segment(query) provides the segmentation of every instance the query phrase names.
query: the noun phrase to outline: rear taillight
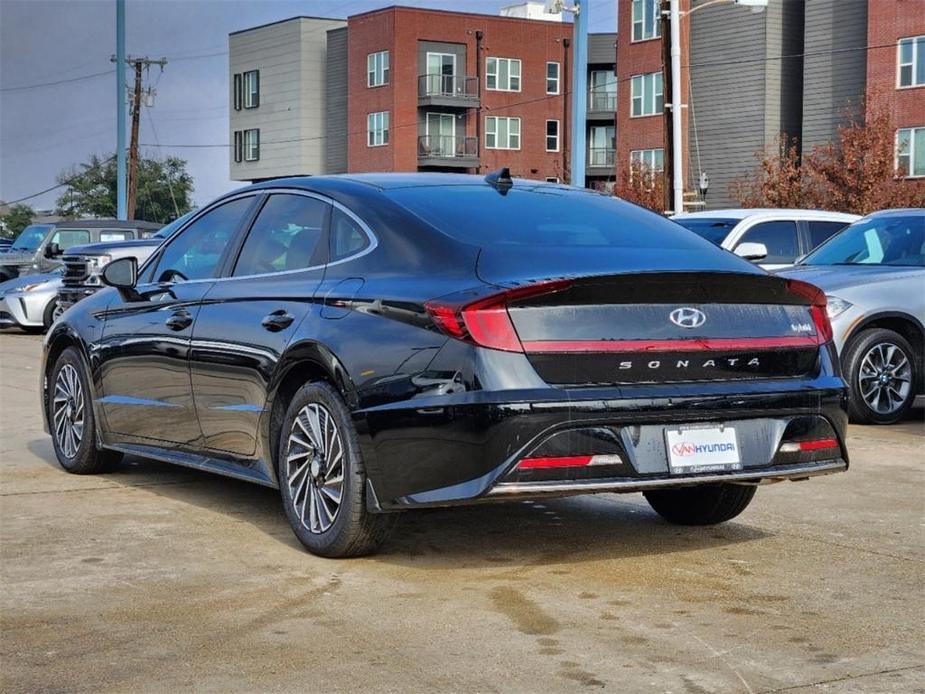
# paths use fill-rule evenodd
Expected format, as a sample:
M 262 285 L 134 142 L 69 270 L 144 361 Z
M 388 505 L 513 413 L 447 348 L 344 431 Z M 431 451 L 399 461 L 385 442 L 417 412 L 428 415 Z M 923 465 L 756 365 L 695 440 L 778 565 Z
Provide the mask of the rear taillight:
M 551 280 L 528 285 L 482 297 L 476 300 L 462 303 L 443 298 L 427 302 L 425 306 L 434 324 L 443 332 L 451 337 L 469 342 L 487 348 L 512 352 L 523 352 L 524 350 L 507 310 L 508 305 L 515 301 L 563 291 L 572 285 L 572 280 Z
M 825 293 L 816 286 L 799 280 L 787 280 L 787 290 L 792 294 L 808 300 L 810 304 L 809 310 L 815 326 L 818 340 L 820 344 L 833 340 L 833 330 L 826 310 L 827 300 Z

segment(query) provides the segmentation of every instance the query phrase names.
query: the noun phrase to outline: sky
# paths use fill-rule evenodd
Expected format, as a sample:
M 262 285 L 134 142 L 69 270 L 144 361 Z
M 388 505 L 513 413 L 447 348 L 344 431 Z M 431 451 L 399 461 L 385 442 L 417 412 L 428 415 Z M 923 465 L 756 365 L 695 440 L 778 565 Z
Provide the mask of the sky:
M 105 157 L 115 152 L 116 88 L 111 56 L 115 53 L 115 0 L 0 0 L 0 201 L 15 201 L 53 186 L 57 175 L 96 154 Z M 126 54 L 169 60 L 163 72 L 154 67 L 144 83 L 156 88 L 155 106 L 143 109 L 139 136 L 143 156 L 178 156 L 186 160 L 195 183 L 194 200 L 198 206 L 242 184 L 228 179 L 228 33 L 299 15 L 344 18 L 349 15 L 396 4 L 494 14 L 514 0 L 194 0 L 126 0 Z M 616 31 L 616 0 L 590 0 L 589 25 L 592 32 Z M 37 209 L 52 209 L 62 188 L 25 201 Z

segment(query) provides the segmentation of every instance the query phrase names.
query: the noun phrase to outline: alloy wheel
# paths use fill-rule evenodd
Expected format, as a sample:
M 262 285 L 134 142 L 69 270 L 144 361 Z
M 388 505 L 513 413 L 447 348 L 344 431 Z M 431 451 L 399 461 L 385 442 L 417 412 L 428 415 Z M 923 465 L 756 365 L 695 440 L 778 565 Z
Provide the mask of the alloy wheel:
M 896 412 L 902 408 L 909 396 L 912 384 L 912 366 L 909 358 L 899 346 L 888 342 L 874 344 L 867 352 L 861 361 L 858 373 L 859 389 L 864 400 L 871 410 L 882 415 L 888 415 Z
M 344 487 L 344 446 L 340 432 L 329 410 L 317 403 L 310 403 L 301 409 L 295 419 L 288 440 L 286 466 L 287 482 L 293 505 L 302 525 L 312 533 L 319 534 L 326 532 L 334 523 L 342 502 Z
M 56 379 L 53 400 L 53 413 L 54 433 L 59 447 L 67 459 L 75 457 L 82 441 L 84 429 L 84 396 L 79 376 L 75 367 L 70 364 L 65 364 L 59 371 Z
M 60 316 L 64 313 L 65 309 L 61 304 L 56 302 L 55 306 L 52 312 L 52 322 L 57 321 Z

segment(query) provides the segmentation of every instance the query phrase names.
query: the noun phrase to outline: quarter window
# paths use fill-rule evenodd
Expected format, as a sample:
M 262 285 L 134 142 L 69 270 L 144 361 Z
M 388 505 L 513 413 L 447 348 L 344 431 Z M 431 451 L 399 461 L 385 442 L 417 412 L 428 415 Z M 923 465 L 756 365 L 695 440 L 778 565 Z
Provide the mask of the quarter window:
M 257 161 L 260 157 L 260 133 L 259 129 L 250 129 L 243 132 L 244 157 L 245 161 Z
M 321 200 L 304 196 L 279 194 L 270 196 L 257 217 L 241 250 L 233 272 L 234 277 L 302 269 L 324 263 L 322 243 L 324 226 L 330 206 Z
M 237 229 L 243 216 L 254 199 L 250 197 L 244 197 L 226 203 L 209 211 L 187 227 L 170 241 L 155 264 L 153 272 L 146 281 L 166 282 L 212 278 L 228 243 Z
M 560 94 L 560 64 L 557 62 L 546 62 L 546 94 Z
M 521 92 L 521 59 L 488 57 L 486 63 L 486 86 L 487 90 Z
M 660 18 L 658 12 L 660 0 L 633 0 L 632 7 L 632 13 L 633 41 L 641 41 L 660 37 Z
M 791 263 L 799 254 L 799 247 L 796 226 L 795 222 L 782 220 L 760 223 L 747 230 L 737 245 L 746 242 L 751 242 L 764 244 L 769 254 L 759 262 L 771 264 Z
M 546 152 L 559 152 L 559 130 L 560 120 L 546 120 Z
M 485 126 L 485 147 L 489 149 L 497 149 L 520 150 L 521 119 L 513 117 L 486 117 Z
M 904 87 L 925 85 L 925 36 L 902 38 L 898 44 L 898 86 Z
M 912 177 L 925 176 L 925 126 L 921 127 L 899 129 L 897 133 L 896 162 L 897 171 L 902 175 Z
M 368 114 L 368 147 L 381 146 L 389 144 L 389 111 L 372 113 Z
M 255 108 L 259 106 L 259 71 L 256 70 L 243 73 L 243 105 L 245 109 Z
M 631 117 L 637 117 L 662 114 L 663 107 L 662 71 L 633 76 L 631 82 Z
M 369 246 L 370 242 L 368 237 L 356 221 L 338 208 L 334 208 L 332 213 L 331 234 L 331 249 L 330 258 L 331 262 L 344 259 L 360 252 Z
M 375 87 L 388 84 L 389 80 L 389 50 L 368 54 L 367 59 L 367 65 L 368 87 Z

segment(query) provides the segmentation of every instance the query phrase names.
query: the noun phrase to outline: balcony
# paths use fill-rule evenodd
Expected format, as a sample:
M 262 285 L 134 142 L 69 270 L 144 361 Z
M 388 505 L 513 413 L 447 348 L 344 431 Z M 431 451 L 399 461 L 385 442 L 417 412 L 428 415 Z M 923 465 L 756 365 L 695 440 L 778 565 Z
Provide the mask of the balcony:
M 418 166 L 428 166 L 462 168 L 473 168 L 478 166 L 478 154 L 477 139 L 473 137 L 423 135 L 418 137 Z
M 599 90 L 590 90 L 588 96 L 588 105 L 587 118 L 592 119 L 608 120 L 612 121 L 615 117 L 616 105 L 616 93 Z
M 436 106 L 470 108 L 479 106 L 478 78 L 473 76 L 433 74 L 427 74 L 418 76 L 418 106 Z
M 598 176 L 605 175 L 613 175 L 615 164 L 615 148 L 589 148 L 586 165 L 588 175 L 594 175 Z

